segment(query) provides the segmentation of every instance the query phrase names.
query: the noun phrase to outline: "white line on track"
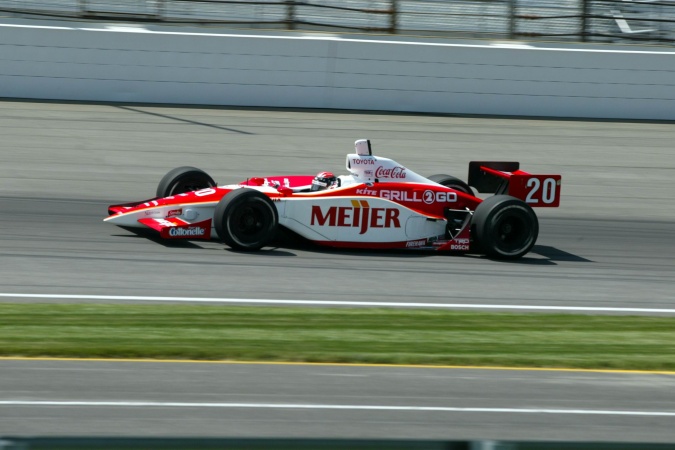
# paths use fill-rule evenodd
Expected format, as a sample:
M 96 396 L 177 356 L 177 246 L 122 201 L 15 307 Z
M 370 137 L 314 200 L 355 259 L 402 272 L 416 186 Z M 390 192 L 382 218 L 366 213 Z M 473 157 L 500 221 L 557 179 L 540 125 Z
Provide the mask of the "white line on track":
M 544 51 L 553 52 L 573 52 L 623 54 L 647 54 L 670 55 L 675 53 L 666 49 L 646 50 L 636 50 L 601 48 L 566 48 L 562 46 L 553 46 L 549 43 L 549 47 L 541 47 L 525 44 L 507 44 L 503 43 L 479 44 L 474 44 L 439 42 L 428 42 L 370 39 L 349 38 L 342 36 L 332 36 L 310 35 L 297 36 L 280 34 L 276 35 L 235 34 L 227 33 L 205 33 L 178 31 L 159 31 L 137 26 L 109 26 L 101 28 L 96 28 L 61 26 L 49 26 L 39 25 L 2 23 L 0 28 L 48 29 L 53 30 L 124 33 L 139 33 L 161 35 L 186 36 L 196 36 L 210 38 L 255 39 L 268 39 L 296 41 L 300 40 L 309 41 L 325 41 L 363 43 L 369 44 L 373 43 L 400 46 L 417 46 L 463 48 L 507 48 L 517 50 Z
M 509 310 L 552 311 L 631 313 L 656 313 L 675 314 L 675 309 L 649 308 L 638 308 L 561 306 L 533 305 L 443 303 L 391 302 L 343 301 L 264 299 L 218 298 L 184 297 L 135 296 L 93 295 L 59 294 L 44 294 L 0 293 L 0 298 L 58 299 L 67 300 L 97 300 L 120 301 L 169 302 L 222 303 L 231 304 L 301 305 L 310 306 L 342 306 L 365 307 L 400 308 L 480 309 L 491 310 Z
M 0 406 L 47 406 L 70 407 L 116 407 L 131 408 L 156 407 L 179 408 L 264 409 L 292 409 L 315 410 L 392 411 L 415 412 L 505 413 L 540 414 L 593 415 L 624 416 L 640 416 L 675 417 L 675 411 L 650 411 L 606 410 L 563 409 L 527 408 L 473 408 L 430 406 L 399 406 L 377 405 L 350 405 L 328 404 L 276 404 L 254 403 L 218 403 L 184 402 L 125 401 L 38 401 L 6 400 L 0 402 Z

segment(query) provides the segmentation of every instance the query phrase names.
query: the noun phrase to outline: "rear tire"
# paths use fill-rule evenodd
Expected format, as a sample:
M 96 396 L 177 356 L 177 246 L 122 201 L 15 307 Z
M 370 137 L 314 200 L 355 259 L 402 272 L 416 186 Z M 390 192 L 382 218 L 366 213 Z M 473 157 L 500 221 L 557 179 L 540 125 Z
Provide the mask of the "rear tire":
M 496 195 L 486 199 L 477 206 L 473 218 L 475 236 L 479 249 L 490 257 L 498 259 L 517 259 L 529 252 L 534 245 L 538 236 L 539 227 L 536 215 L 530 206 L 521 200 L 507 195 Z
M 206 172 L 194 167 L 185 166 L 176 168 L 170 171 L 161 179 L 156 192 L 157 197 L 167 197 L 217 186 L 215 182 Z
M 449 188 L 475 196 L 474 192 L 469 185 L 460 179 L 449 175 L 441 174 L 436 174 L 427 178 L 430 180 Z
M 227 245 L 236 250 L 251 251 L 258 250 L 272 241 L 275 237 L 278 226 L 278 215 L 277 208 L 267 196 L 253 189 L 241 188 L 232 191 L 222 198 L 216 207 L 214 215 L 214 226 L 219 236 Z

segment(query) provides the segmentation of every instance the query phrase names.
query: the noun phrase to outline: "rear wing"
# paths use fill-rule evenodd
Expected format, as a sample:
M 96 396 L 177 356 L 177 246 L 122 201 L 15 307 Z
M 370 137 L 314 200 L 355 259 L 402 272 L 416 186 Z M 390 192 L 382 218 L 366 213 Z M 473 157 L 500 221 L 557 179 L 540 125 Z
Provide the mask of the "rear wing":
M 560 202 L 561 180 L 561 175 L 546 175 L 532 174 L 519 170 L 519 162 L 471 161 L 469 167 L 468 184 L 473 187 L 480 193 L 506 194 L 521 199 L 533 207 L 558 207 Z

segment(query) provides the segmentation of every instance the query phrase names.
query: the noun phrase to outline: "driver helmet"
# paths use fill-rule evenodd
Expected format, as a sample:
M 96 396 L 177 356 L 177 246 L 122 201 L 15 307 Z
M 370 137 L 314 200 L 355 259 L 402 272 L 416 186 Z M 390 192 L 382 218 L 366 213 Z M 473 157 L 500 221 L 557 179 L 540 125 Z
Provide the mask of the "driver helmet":
M 328 189 L 336 185 L 337 177 L 331 172 L 319 172 L 314 178 L 311 185 L 311 192 L 320 191 Z

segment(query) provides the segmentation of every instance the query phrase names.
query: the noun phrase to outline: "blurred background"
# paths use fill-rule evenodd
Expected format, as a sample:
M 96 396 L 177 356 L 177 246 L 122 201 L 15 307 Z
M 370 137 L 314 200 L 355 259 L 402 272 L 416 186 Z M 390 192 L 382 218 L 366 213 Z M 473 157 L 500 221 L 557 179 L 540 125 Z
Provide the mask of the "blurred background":
M 517 39 L 536 39 L 591 42 L 638 42 L 660 44 L 672 43 L 675 39 L 675 2 L 668 0 L 434 0 L 334 0 L 312 1 L 277 0 L 256 1 L 196 0 L 0 0 L 0 11 L 6 14 L 93 19 L 119 19 L 150 22 L 217 24 L 248 28 L 307 30 L 425 35 L 468 38 Z

